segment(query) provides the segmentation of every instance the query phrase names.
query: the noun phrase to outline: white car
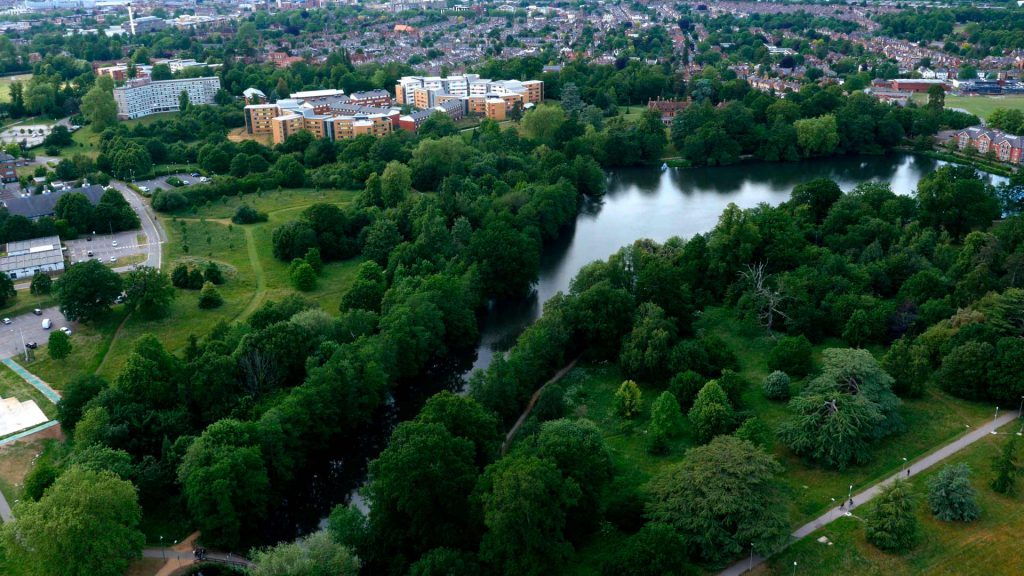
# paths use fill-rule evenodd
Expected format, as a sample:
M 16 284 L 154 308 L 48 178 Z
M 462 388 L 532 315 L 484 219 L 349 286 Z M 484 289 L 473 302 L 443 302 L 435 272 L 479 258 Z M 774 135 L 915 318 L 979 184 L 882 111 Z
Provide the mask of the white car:
M 9 319 L 11 318 L 3 318 L 3 324 L 5 325 L 9 325 L 13 322 Z
M 117 259 L 116 256 L 111 256 L 109 259 L 110 262 L 116 262 Z
M 112 247 L 116 247 L 118 246 L 118 242 L 116 240 L 112 241 Z
M 43 329 L 50 329 L 52 324 L 51 323 L 50 319 L 46 318 L 42 320 L 41 325 Z
M 150 191 L 150 189 L 146 186 L 140 186 L 139 189 L 144 193 L 146 193 Z
M 69 336 L 72 335 L 72 332 L 70 328 L 66 327 L 64 327 L 60 328 L 60 330 Z

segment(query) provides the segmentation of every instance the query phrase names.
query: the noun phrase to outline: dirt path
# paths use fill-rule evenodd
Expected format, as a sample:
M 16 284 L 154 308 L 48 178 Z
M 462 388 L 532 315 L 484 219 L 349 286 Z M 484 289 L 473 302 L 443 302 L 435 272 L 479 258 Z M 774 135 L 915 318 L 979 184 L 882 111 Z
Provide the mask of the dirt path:
M 258 309 L 265 299 L 267 291 L 266 284 L 266 275 L 260 263 L 255 241 L 251 227 L 243 227 L 243 231 L 245 235 L 248 255 L 250 262 L 256 281 L 256 289 L 251 301 L 248 305 L 239 315 L 237 319 L 242 320 L 247 318 Z
M 849 511 L 866 503 L 881 493 L 882 489 L 891 484 L 898 478 L 908 478 L 920 474 L 978 441 L 996 433 L 999 428 L 1012 422 L 1020 416 L 1019 412 L 1011 411 L 998 418 L 981 425 L 967 433 L 910 463 L 898 472 L 858 493 L 853 495 L 854 507 L 848 509 L 832 508 L 824 514 L 802 526 L 792 533 L 789 545 L 809 535 L 837 519 L 846 515 L 853 515 Z M 763 563 L 767 559 L 755 554 L 750 558 L 746 558 L 732 565 L 719 573 L 719 576 L 738 576 Z
M 518 430 L 528 417 L 539 398 L 541 393 L 548 385 L 558 381 L 574 368 L 579 359 L 578 357 L 561 369 L 550 379 L 534 392 L 527 406 L 514 425 L 507 434 L 501 448 L 502 456 L 506 453 L 507 449 Z

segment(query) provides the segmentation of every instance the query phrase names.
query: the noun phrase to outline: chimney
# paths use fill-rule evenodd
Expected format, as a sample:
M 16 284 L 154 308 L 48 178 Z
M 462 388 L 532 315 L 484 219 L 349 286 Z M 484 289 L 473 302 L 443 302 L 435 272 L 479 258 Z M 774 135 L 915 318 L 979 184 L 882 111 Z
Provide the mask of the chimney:
M 130 31 L 132 36 L 136 36 L 136 28 L 133 16 L 132 6 L 129 2 L 127 6 L 128 7 L 129 23 Z

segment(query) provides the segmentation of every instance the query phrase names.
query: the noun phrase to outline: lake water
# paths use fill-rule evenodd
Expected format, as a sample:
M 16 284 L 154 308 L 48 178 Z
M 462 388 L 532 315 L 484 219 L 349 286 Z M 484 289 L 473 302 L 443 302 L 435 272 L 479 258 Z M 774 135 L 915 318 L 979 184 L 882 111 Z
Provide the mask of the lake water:
M 762 203 L 777 204 L 787 200 L 794 185 L 819 177 L 832 178 L 847 192 L 860 183 L 874 180 L 888 182 L 895 193 L 908 195 L 913 193 L 920 178 L 946 162 L 911 154 L 891 154 L 877 157 L 845 157 L 795 163 L 746 163 L 731 167 L 677 169 L 652 167 L 616 170 L 609 176 L 607 193 L 603 199 L 586 203 L 573 226 L 564 230 L 559 239 L 544 249 L 536 290 L 528 297 L 517 301 L 499 303 L 488 310 L 481 329 L 481 338 L 473 368 L 486 368 L 496 352 L 508 349 L 522 331 L 540 316 L 544 302 L 560 291 L 567 291 L 571 280 L 582 266 L 596 260 L 603 260 L 637 239 L 647 238 L 662 242 L 674 236 L 685 238 L 710 231 L 716 224 L 721 213 L 731 202 L 745 209 Z M 1003 182 L 1005 178 L 990 176 L 992 183 Z

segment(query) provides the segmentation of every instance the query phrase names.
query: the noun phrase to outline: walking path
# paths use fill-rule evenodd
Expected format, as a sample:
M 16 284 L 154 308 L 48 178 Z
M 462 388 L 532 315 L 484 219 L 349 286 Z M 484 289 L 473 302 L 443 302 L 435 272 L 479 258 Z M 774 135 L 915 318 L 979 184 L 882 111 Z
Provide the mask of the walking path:
M 23 379 L 35 388 L 54 404 L 57 404 L 61 398 L 58 392 L 57 392 L 46 383 L 28 371 L 11 358 L 6 358 L 1 361 Z
M 864 504 L 880 494 L 883 488 L 893 483 L 896 479 L 916 476 L 981 439 L 996 433 L 999 428 L 1008 424 L 1019 417 L 1020 413 L 1016 411 L 1011 411 L 982 425 L 959 437 L 952 442 L 910 463 L 904 469 L 858 493 L 853 495 L 854 508 Z M 847 510 L 836 507 L 829 510 L 824 514 L 797 529 L 791 536 L 791 544 L 809 535 L 847 513 Z M 746 558 L 732 565 L 720 572 L 718 576 L 738 576 L 763 563 L 767 559 L 755 554 L 752 559 Z
M 558 381 L 574 368 L 579 358 L 577 358 L 561 369 L 550 379 L 534 392 L 527 406 L 514 425 L 507 434 L 501 448 L 501 453 L 505 454 L 507 449 L 518 430 L 528 417 L 539 398 L 541 393 L 548 385 Z

